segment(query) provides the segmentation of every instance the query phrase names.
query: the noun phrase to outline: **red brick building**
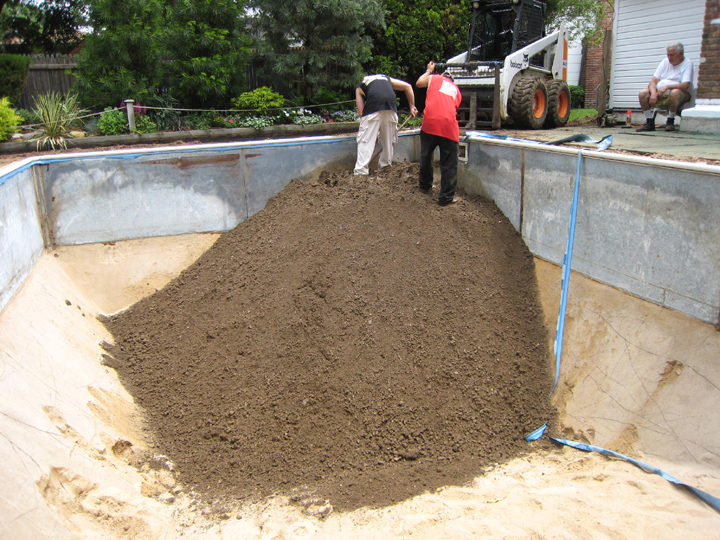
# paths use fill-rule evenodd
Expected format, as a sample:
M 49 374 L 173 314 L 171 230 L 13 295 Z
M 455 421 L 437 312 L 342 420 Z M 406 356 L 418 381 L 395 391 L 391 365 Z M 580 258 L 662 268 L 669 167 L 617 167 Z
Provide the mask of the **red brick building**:
M 707 0 L 703 32 L 700 64 L 698 74 L 697 99 L 720 99 L 720 0 Z
M 585 91 L 585 108 L 598 109 L 598 89 L 602 81 L 603 75 L 603 50 L 602 43 L 598 43 L 591 46 L 583 45 L 583 57 L 580 78 L 580 85 Z M 608 7 L 602 26 L 606 29 L 612 30 L 614 13 L 612 7 Z M 611 63 L 608 57 L 608 73 L 604 76 L 609 78 L 609 71 Z

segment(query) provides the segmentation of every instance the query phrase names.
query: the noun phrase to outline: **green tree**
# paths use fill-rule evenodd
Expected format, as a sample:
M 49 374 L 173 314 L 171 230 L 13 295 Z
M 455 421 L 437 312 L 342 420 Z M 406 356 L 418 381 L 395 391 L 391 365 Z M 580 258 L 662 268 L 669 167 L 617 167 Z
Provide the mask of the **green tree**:
M 0 50 L 10 53 L 19 54 L 43 53 L 48 54 L 67 54 L 83 39 L 79 30 L 86 22 L 87 0 L 10 0 L 0 11 Z
M 157 93 L 162 83 L 162 76 L 164 8 L 161 0 L 91 0 L 90 21 L 93 31 L 87 37 L 87 45 L 79 55 L 76 87 L 82 104 L 86 107 L 100 109 L 109 106 L 117 107 L 125 99 L 145 100 Z
M 560 23 L 564 23 L 570 32 L 571 40 L 577 37 L 583 37 L 588 44 L 597 46 L 602 39 L 606 13 L 614 11 L 614 0 L 547 0 L 548 5 L 546 17 L 547 26 L 551 29 L 559 27 Z
M 373 32 L 373 60 L 367 64 L 367 71 L 381 72 L 414 83 L 418 76 L 424 71 L 428 61 L 443 62 L 467 49 L 467 37 L 472 10 L 469 0 L 454 1 L 450 0 L 384 0 L 386 30 Z
M 322 87 L 334 90 L 348 90 L 356 85 L 362 72 L 362 64 L 370 60 L 372 43 L 366 29 L 383 25 L 383 13 L 380 0 L 300 0 L 289 2 L 282 0 L 254 0 L 250 3 L 255 9 L 250 21 L 259 36 L 257 47 L 261 64 L 260 68 L 264 81 L 285 95 L 295 94 L 307 99 Z
M 206 108 L 210 107 L 221 108 L 228 105 L 232 97 L 236 97 L 244 87 L 246 78 L 245 71 L 249 56 L 249 40 L 241 31 L 241 20 L 240 15 L 245 3 L 234 0 L 179 0 L 170 7 L 166 35 L 167 55 L 174 60 L 167 64 L 168 87 L 171 94 L 187 107 Z

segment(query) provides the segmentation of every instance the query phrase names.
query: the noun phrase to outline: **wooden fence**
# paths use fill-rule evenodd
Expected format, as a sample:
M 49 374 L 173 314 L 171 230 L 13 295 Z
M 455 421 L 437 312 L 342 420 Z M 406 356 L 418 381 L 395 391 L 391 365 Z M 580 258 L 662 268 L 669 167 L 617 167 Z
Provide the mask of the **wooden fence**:
M 53 91 L 66 95 L 71 89 L 75 81 L 75 76 L 71 73 L 77 66 L 75 57 L 68 55 L 35 55 L 31 64 L 28 79 L 25 85 L 20 102 L 20 108 L 31 110 L 35 107 L 35 96 Z

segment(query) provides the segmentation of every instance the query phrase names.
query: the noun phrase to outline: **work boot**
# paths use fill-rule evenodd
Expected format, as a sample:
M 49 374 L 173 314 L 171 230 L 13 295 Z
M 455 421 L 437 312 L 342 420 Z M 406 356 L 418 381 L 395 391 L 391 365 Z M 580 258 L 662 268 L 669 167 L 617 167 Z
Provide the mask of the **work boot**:
M 655 131 L 655 127 L 653 119 L 648 119 L 645 124 L 636 130 L 638 132 L 646 132 Z
M 674 122 L 675 118 L 668 118 L 667 121 L 665 128 L 666 133 L 667 132 L 676 131 L 676 127 Z
M 441 199 L 438 199 L 438 204 L 443 207 L 446 206 L 456 203 L 458 199 L 454 197 L 453 197 L 449 199 L 445 198 Z

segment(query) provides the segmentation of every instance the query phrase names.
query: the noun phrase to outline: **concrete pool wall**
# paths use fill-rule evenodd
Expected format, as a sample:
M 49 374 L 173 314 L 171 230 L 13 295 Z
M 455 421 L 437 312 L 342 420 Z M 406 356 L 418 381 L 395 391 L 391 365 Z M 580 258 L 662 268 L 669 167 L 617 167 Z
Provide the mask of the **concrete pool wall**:
M 353 167 L 355 139 L 348 137 L 317 137 L 301 139 L 87 154 L 32 161 L 0 171 L 0 240 L 2 259 L 0 266 L 0 308 L 6 305 L 45 246 L 81 244 L 183 234 L 227 231 L 259 210 L 293 178 L 306 178 L 322 169 Z M 582 167 L 573 270 L 636 296 L 716 325 L 720 322 L 720 239 L 716 224 L 720 222 L 720 167 L 634 158 L 599 152 L 585 152 Z M 468 141 L 468 161 L 459 167 L 459 185 L 471 193 L 478 193 L 493 199 L 520 232 L 535 256 L 560 265 L 566 248 L 572 194 L 577 170 L 577 150 L 521 143 Z M 420 152 L 416 133 L 400 135 L 395 159 L 417 161 Z
M 95 316 L 119 311 L 164 285 L 212 244 L 216 236 L 263 208 L 292 178 L 313 178 L 323 170 L 353 167 L 354 138 L 330 137 L 309 139 L 102 153 L 23 162 L 0 171 L 0 452 L 0 537 L 17 538 L 243 538 L 301 537 L 311 531 L 319 538 L 356 537 L 368 538 L 457 536 L 484 526 L 488 537 L 532 537 L 559 531 L 556 538 L 578 538 L 596 525 L 615 538 L 706 538 L 715 533 L 717 513 L 665 481 L 602 459 L 578 457 L 577 451 L 515 463 L 450 497 L 439 495 L 375 513 L 316 520 L 278 510 L 191 528 L 192 503 L 176 491 L 164 468 L 138 471 L 128 463 L 131 448 L 143 448 L 141 417 L 114 372 L 100 363 L 102 341 L 110 338 Z M 656 160 L 628 162 L 588 152 L 581 176 L 581 192 L 573 268 L 581 271 L 571 277 L 561 381 L 553 398 L 561 413 L 560 435 L 639 457 L 716 496 L 720 493 L 720 420 L 716 412 L 720 391 L 720 333 L 714 327 L 718 310 L 718 172 Z M 564 253 L 578 151 L 470 141 L 467 164 L 460 165 L 459 182 L 466 190 L 493 198 L 535 252 L 538 282 L 548 328 L 554 328 L 560 296 L 559 262 Z M 400 136 L 395 158 L 417 161 L 420 147 L 416 133 Z M 490 527 L 491 507 L 496 509 L 503 526 Z M 642 300 L 648 291 L 657 292 L 658 302 Z M 669 305 L 679 290 L 687 300 Z

